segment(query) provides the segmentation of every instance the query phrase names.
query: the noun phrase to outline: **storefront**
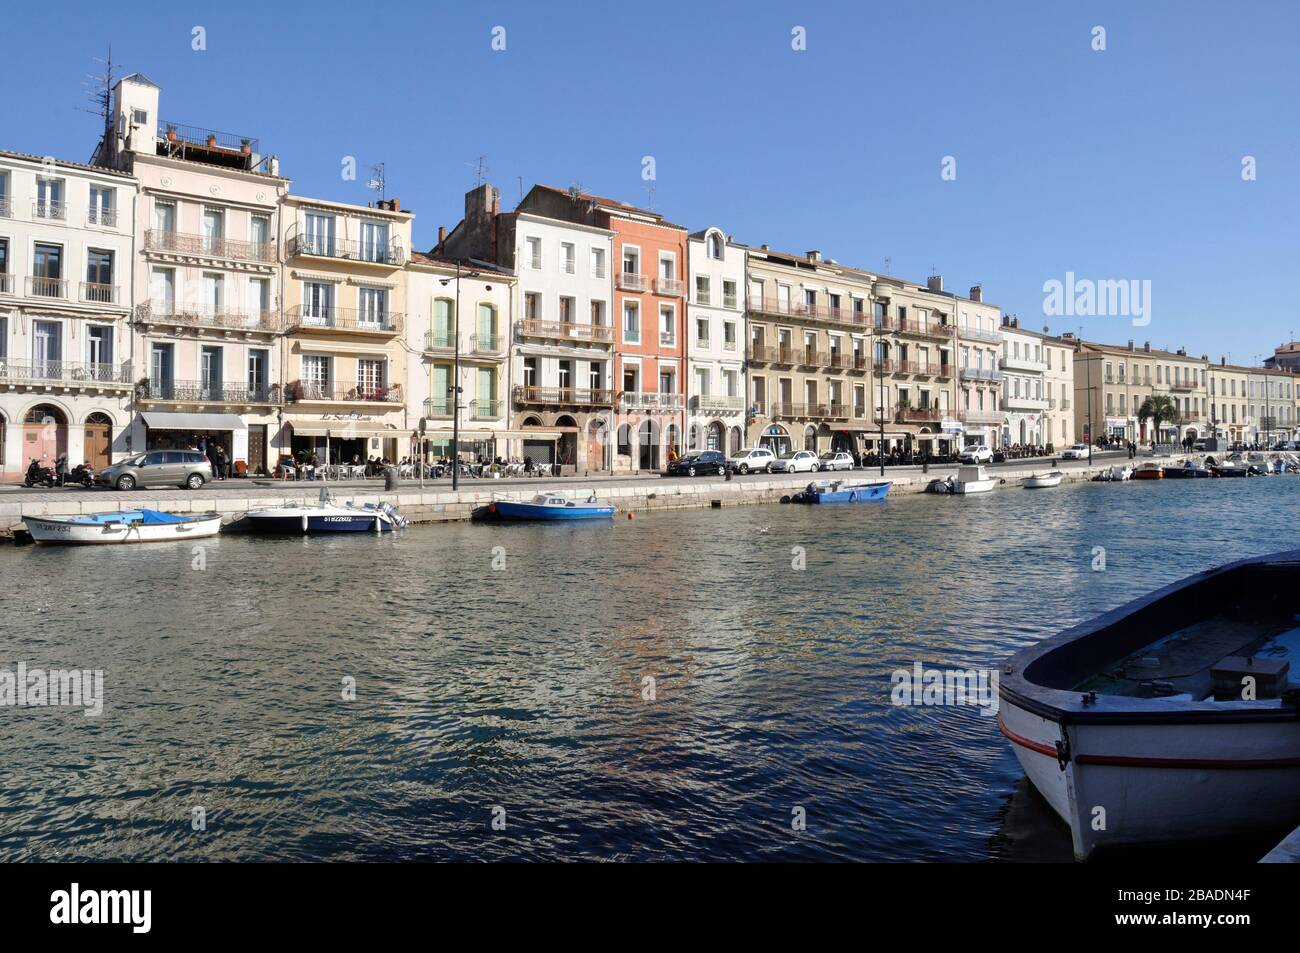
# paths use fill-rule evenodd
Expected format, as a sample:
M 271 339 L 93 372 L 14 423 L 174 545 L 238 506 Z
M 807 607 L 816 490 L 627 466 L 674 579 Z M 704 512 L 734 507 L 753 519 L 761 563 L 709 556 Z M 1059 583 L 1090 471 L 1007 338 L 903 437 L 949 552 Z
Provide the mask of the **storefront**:
M 400 459 L 399 446 L 403 434 L 393 426 L 344 418 L 335 420 L 312 419 L 308 420 L 285 418 L 285 427 L 292 429 L 288 445 L 294 461 L 309 460 L 313 455 L 318 464 L 365 464 L 371 457 L 394 462 Z
M 165 450 L 172 449 L 205 451 L 214 444 L 221 447 L 233 464 L 248 460 L 248 433 L 246 423 L 236 414 L 191 414 L 148 411 L 139 414 L 138 419 L 144 430 L 142 446 L 144 450 Z

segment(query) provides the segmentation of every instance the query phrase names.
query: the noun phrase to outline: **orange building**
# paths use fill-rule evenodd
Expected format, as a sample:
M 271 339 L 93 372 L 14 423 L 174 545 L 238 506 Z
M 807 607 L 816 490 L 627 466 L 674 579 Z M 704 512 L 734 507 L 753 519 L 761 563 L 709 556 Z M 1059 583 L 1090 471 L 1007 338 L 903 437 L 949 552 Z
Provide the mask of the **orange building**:
M 613 231 L 615 332 L 613 384 L 616 390 L 614 408 L 618 431 L 612 467 L 624 471 L 661 469 L 683 446 L 686 365 L 685 322 L 685 274 L 687 266 L 687 229 L 666 221 L 660 214 L 583 192 L 535 185 L 516 210 Z

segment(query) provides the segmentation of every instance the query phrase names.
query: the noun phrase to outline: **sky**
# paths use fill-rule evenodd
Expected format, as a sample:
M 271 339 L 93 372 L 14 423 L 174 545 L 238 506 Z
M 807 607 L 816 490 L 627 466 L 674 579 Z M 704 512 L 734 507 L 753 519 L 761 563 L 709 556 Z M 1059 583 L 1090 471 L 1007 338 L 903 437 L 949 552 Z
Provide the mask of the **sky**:
M 578 3 L 314 2 L 307 14 L 282 4 L 228 0 L 220 4 L 134 3 L 105 14 L 101 3 L 60 3 L 54 42 L 48 6 L 19 3 L 6 10 L 0 148 L 86 162 L 98 136 L 82 87 L 109 47 L 125 72 L 139 70 L 162 88 L 162 119 L 258 138 L 300 194 L 364 204 L 369 165 L 384 162 L 389 193 L 415 214 L 415 247 L 425 249 L 459 220 L 481 156 L 507 210 L 535 183 L 572 186 L 653 209 L 694 231 L 715 224 L 740 242 L 826 257 L 920 282 L 934 272 L 959 293 L 973 285 L 1023 325 L 1122 344 L 1129 340 L 1252 364 L 1300 330 L 1300 286 L 1293 287 L 1300 217 L 1300 55 L 1300 4 L 1281 2 L 1057 2 L 729 2 Z M 1127 315 L 1045 315 L 1045 282 L 1130 280 L 1149 290 L 1144 327 Z M 346 156 L 360 167 L 355 181 L 342 178 Z M 642 178 L 652 156 L 654 181 Z

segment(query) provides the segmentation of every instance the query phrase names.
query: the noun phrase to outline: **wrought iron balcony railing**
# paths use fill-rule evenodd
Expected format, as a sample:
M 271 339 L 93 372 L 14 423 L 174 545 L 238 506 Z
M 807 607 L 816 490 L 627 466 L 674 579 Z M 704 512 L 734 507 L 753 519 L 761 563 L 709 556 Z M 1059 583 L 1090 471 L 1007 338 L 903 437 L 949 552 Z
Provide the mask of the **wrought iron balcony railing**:
M 217 382 L 206 381 L 146 379 L 136 386 L 137 400 L 191 404 L 218 404 L 247 406 L 262 405 L 277 405 L 281 403 L 281 389 L 279 385 Z
M 571 406 L 611 406 L 613 392 L 608 389 L 543 387 L 520 385 L 514 388 L 513 396 L 516 403 Z
M 290 330 L 339 330 L 391 335 L 401 331 L 403 315 L 395 312 L 300 305 L 295 305 L 288 311 L 287 326 Z
M 936 404 L 920 407 L 901 406 L 896 409 L 895 416 L 895 421 L 899 423 L 914 422 L 931 422 L 941 420 L 944 414 Z
M 286 398 L 288 402 L 320 402 L 401 404 L 403 400 L 401 385 L 395 384 L 384 385 L 371 382 L 320 382 L 298 380 L 286 386 Z
M 647 289 L 648 282 L 645 275 L 624 271 L 620 271 L 617 276 L 617 285 L 620 290 L 637 291 L 643 291 Z
M 960 379 L 965 380 L 995 383 L 1001 382 L 1003 376 L 1001 371 L 992 369 L 968 367 L 962 366 L 959 371 Z
M 33 218 L 47 220 L 66 221 L 67 213 L 67 203 L 62 201 L 42 200 L 33 200 Z
M 400 267 L 405 261 L 405 251 L 395 239 L 383 242 L 354 240 L 313 235 L 291 234 L 288 239 L 287 250 L 288 257 L 319 257 Z
M 117 210 L 113 208 L 104 208 L 95 206 L 91 206 L 88 210 L 87 215 L 87 224 L 108 227 L 116 227 L 118 221 Z
M 691 399 L 695 409 L 702 412 L 738 412 L 744 410 L 744 398 L 739 396 L 729 396 L 697 395 Z
M 470 410 L 471 418 L 480 420 L 497 419 L 502 418 L 504 407 L 504 400 L 489 400 L 475 399 L 470 402 Z
M 220 310 L 199 309 L 195 310 L 181 309 L 170 303 L 144 303 L 135 308 L 135 320 L 140 323 L 187 328 L 205 328 L 262 333 L 278 333 L 284 328 L 280 312 L 271 310 L 261 311 Z
M 668 412 L 680 411 L 684 406 L 683 395 L 676 393 L 646 392 L 637 391 L 620 391 L 619 396 L 619 408 L 626 410 L 648 410 Z
M 773 402 L 771 416 L 775 418 L 840 419 L 848 419 L 849 415 L 848 405 L 828 402 L 822 403 L 807 403 Z
M 130 387 L 131 364 L 92 363 L 55 360 L 29 361 L 0 358 L 0 380 L 7 383 L 32 382 Z
M 609 326 L 569 322 L 549 321 L 530 319 L 523 319 L 518 326 L 519 334 L 523 337 L 557 340 L 569 340 L 582 342 L 611 343 L 613 339 L 613 329 Z
M 151 229 L 145 231 L 145 248 L 146 252 L 167 253 L 269 263 L 276 262 L 276 246 L 274 242 L 255 242 L 167 230 Z
M 675 278 L 665 277 L 660 277 L 655 279 L 655 291 L 658 295 L 665 296 L 681 296 L 683 292 L 683 282 Z

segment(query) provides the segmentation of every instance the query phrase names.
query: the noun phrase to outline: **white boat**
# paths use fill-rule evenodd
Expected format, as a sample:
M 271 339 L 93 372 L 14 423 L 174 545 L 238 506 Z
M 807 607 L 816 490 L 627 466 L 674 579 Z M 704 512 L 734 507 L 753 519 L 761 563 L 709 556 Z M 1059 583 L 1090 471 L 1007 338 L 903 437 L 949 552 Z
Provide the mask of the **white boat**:
M 1177 582 L 1011 656 L 1001 672 L 999 724 L 1031 782 L 1071 828 L 1075 856 L 1083 860 L 1099 847 L 1242 835 L 1296 824 L 1300 819 L 1300 687 L 1289 666 L 1300 661 L 1300 620 L 1292 596 L 1300 582 L 1300 550 L 1239 561 Z
M 1023 479 L 1022 484 L 1025 488 L 1049 488 L 1059 486 L 1063 478 L 1063 473 L 1060 471 L 1049 471 L 1051 472 L 1035 473 Z
M 1101 471 L 1095 479 L 1106 482 L 1131 480 L 1133 473 L 1133 468 L 1126 464 L 1122 465 L 1115 465 Z
M 179 515 L 148 509 L 62 518 L 31 516 L 23 516 L 23 522 L 35 541 L 45 543 L 92 545 L 127 543 L 157 542 L 212 537 L 221 531 L 221 515 L 214 513 Z
M 959 467 L 956 476 L 951 475 L 941 480 L 935 480 L 926 488 L 930 492 L 945 494 L 970 494 L 991 491 L 998 482 L 997 478 L 989 477 L 984 467 L 976 465 L 964 465 Z
M 305 534 L 351 532 L 370 532 L 378 534 L 404 527 L 409 522 L 388 502 L 355 506 L 351 502 L 340 505 L 335 503 L 327 490 L 322 489 L 318 503 L 288 504 L 247 513 L 231 528 L 271 534 Z

